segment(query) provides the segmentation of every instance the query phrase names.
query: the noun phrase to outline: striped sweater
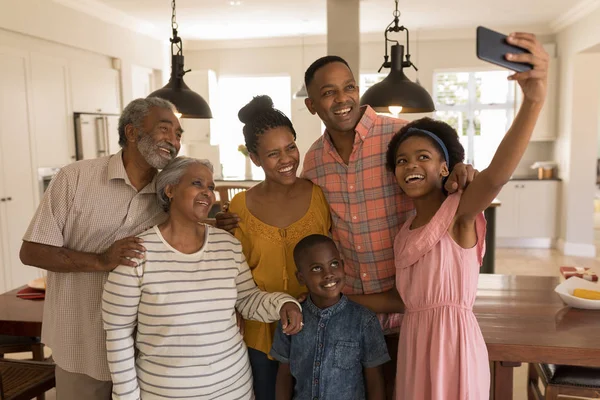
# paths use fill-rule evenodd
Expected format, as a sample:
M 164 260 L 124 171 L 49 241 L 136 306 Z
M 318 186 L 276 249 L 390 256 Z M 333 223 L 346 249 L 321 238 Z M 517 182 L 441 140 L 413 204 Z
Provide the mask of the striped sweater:
M 235 308 L 247 319 L 269 322 L 278 320 L 280 307 L 286 302 L 298 302 L 287 294 L 262 292 L 255 285 L 238 240 L 224 231 L 208 226 L 204 246 L 195 254 L 184 254 L 171 247 L 163 238 L 157 226 L 140 235 L 147 250 L 145 259 L 135 268 L 120 266 L 110 273 L 104 288 L 102 310 L 104 325 L 107 335 L 106 347 L 113 384 L 113 399 L 169 399 L 173 398 L 202 399 L 253 399 L 252 376 L 245 344 L 236 324 Z

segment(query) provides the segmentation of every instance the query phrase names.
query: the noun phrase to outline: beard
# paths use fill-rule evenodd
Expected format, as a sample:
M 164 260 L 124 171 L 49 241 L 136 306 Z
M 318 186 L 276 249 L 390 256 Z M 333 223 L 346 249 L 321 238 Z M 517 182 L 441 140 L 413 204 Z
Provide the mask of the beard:
M 139 135 L 138 139 L 137 147 L 140 153 L 148 164 L 154 168 L 159 169 L 163 169 L 171 161 L 175 158 L 177 152 L 175 147 L 164 141 L 156 144 L 149 133 L 143 133 Z M 170 157 L 166 158 L 161 148 L 168 149 L 170 153 Z

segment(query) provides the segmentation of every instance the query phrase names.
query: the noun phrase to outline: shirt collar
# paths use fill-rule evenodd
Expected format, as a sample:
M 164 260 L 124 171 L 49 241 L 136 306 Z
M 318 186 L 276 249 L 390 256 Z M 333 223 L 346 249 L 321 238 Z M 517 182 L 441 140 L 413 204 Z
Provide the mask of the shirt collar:
M 331 306 L 324 309 L 321 309 L 313 303 L 310 295 L 307 296 L 304 306 L 313 314 L 319 318 L 331 316 L 343 310 L 348 302 L 348 298 L 342 294 L 340 300 L 335 304 Z
M 133 187 L 130 181 L 125 168 L 123 161 L 123 153 L 121 149 L 119 152 L 111 156 L 109 160 L 108 167 L 107 177 L 109 181 L 111 180 L 120 179 L 124 180 L 129 186 Z M 139 193 L 145 194 L 147 193 L 156 194 L 156 174 L 150 183 L 143 188 Z
M 362 116 L 355 128 L 355 138 L 354 143 L 355 145 L 359 143 L 364 141 L 369 135 L 374 124 L 378 116 L 376 112 L 369 105 L 361 106 Z M 330 134 L 326 128 L 324 135 L 325 146 L 326 150 L 330 152 L 335 150 Z

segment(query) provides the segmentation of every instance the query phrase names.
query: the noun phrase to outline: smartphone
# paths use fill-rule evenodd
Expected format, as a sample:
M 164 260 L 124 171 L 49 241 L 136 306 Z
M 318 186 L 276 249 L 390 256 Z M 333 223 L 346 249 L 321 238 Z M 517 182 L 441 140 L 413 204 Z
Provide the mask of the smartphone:
M 507 36 L 484 27 L 480 26 L 477 29 L 476 49 L 478 58 L 485 61 L 510 69 L 517 72 L 522 72 L 530 70 L 534 67 L 530 64 L 526 63 L 508 61 L 505 56 L 508 53 L 518 54 L 523 53 L 531 53 L 527 50 L 510 44 L 506 41 Z

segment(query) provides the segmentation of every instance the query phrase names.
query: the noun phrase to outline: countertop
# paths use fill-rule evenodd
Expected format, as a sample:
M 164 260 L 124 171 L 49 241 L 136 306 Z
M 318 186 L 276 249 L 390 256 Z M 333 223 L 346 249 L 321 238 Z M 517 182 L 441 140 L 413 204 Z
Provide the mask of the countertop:
M 562 181 L 562 179 L 560 178 L 540 179 L 537 178 L 537 176 L 524 176 L 520 177 L 516 176 L 518 177 L 513 177 L 509 180 L 514 181 Z

